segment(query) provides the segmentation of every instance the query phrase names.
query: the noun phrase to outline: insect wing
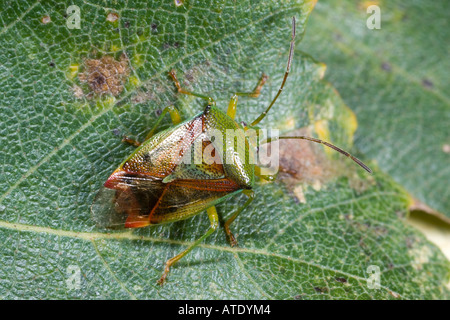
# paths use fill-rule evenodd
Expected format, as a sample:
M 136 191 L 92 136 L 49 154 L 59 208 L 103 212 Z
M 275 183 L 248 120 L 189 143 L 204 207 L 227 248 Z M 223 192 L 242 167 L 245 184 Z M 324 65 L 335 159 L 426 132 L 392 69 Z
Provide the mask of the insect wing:
M 106 187 L 102 187 L 97 194 L 91 207 L 91 212 L 94 220 L 97 226 L 103 228 L 108 228 L 119 229 L 125 227 L 128 216 L 147 216 L 163 192 L 164 186 L 161 181 L 156 181 L 152 179 L 146 179 L 146 177 L 140 176 L 138 177 L 126 177 L 126 181 L 122 181 L 120 189 L 111 189 Z

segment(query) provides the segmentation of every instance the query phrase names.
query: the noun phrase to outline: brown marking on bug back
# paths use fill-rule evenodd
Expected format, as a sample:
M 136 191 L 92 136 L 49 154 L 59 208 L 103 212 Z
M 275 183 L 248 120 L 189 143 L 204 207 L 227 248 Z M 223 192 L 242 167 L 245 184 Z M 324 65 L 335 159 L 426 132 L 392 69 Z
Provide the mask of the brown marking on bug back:
M 119 95 L 123 90 L 123 85 L 126 78 L 130 73 L 128 57 L 124 54 L 122 54 L 119 62 L 110 56 L 104 56 L 100 59 L 86 59 L 84 64 L 85 68 L 84 72 L 79 74 L 80 81 L 87 82 L 90 88 L 94 93 L 102 95 L 103 94 L 111 94 L 115 96 Z

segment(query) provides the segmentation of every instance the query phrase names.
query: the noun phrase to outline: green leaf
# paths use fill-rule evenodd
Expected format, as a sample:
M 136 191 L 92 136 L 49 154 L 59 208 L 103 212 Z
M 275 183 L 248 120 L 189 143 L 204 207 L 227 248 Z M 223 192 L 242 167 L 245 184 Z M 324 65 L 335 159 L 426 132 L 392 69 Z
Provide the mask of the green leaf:
M 239 99 L 238 121 L 251 121 L 261 113 L 276 93 L 283 77 L 289 46 L 291 17 L 296 15 L 299 41 L 313 4 L 309 2 L 186 2 L 178 8 L 171 2 L 129 1 L 125 4 L 80 2 L 81 29 L 67 29 L 65 16 L 66 4 L 57 2 L 9 4 L 0 14 L 4 27 L 0 31 L 0 85 L 4 88 L 0 108 L 0 160 L 2 165 L 0 182 L 0 299 L 26 298 L 189 299 L 278 299 L 447 298 L 450 266 L 439 250 L 414 229 L 404 224 L 409 196 L 388 177 L 379 172 L 370 177 L 344 157 L 306 143 L 282 144 L 282 165 L 289 173 L 281 173 L 276 183 L 256 183 L 256 199 L 232 225 L 240 247 L 231 249 L 221 228 L 173 267 L 164 288 L 156 285 L 165 262 L 201 236 L 210 227 L 205 214 L 172 224 L 135 230 L 113 231 L 96 228 L 89 209 L 95 195 L 109 175 L 134 148 L 121 143 L 122 133 L 143 139 L 156 118 L 156 110 L 175 103 L 187 117 L 202 110 L 205 102 L 178 94 L 166 73 L 173 68 L 187 88 L 213 96 L 224 111 L 233 92 L 253 89 L 263 71 L 271 77 L 258 99 Z M 288 134 L 307 132 L 349 149 L 356 126 L 354 115 L 330 85 L 321 80 L 325 67 L 297 49 L 290 76 L 282 96 L 261 126 L 280 129 Z M 245 200 L 242 195 L 217 206 L 224 220 Z M 104 79 L 93 71 L 99 68 L 115 69 L 116 77 Z M 377 277 L 371 270 L 379 271 L 379 288 L 371 286 Z
M 450 30 L 448 22 L 449 1 L 379 1 L 375 3 L 347 1 L 325 1 L 318 4 L 311 18 L 302 48 L 327 64 L 326 79 L 336 86 L 346 103 L 355 111 L 358 118 L 359 128 L 355 140 L 356 146 L 369 157 L 375 159 L 379 167 L 407 189 L 414 198 L 450 218 L 450 190 L 447 185 L 450 178 L 450 126 L 450 101 L 449 97 L 450 87 L 449 74 L 450 62 L 448 58 Z M 366 28 L 366 21 L 371 14 L 366 13 L 366 8 L 371 4 L 377 4 L 381 11 L 381 30 Z

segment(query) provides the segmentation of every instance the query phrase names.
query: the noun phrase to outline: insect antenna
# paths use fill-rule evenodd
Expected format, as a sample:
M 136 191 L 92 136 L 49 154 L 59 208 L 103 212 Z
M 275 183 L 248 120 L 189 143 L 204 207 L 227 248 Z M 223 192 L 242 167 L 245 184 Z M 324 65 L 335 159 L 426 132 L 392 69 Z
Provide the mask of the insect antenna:
M 269 143 L 271 142 L 282 139 L 301 139 L 311 141 L 313 142 L 322 144 L 337 151 L 342 154 L 351 159 L 355 162 L 361 167 L 365 170 L 370 173 L 372 173 L 372 170 L 360 160 L 349 153 L 338 147 L 332 144 L 322 140 L 310 137 L 304 136 L 281 136 L 279 137 L 274 137 L 268 138 L 262 142 L 260 143 L 263 144 Z
M 292 19 L 292 39 L 291 39 L 289 55 L 286 71 L 281 85 L 277 94 L 265 111 L 255 120 L 252 122 L 250 126 L 254 126 L 260 122 L 267 114 L 278 98 L 282 91 L 290 71 L 294 48 L 294 43 L 296 32 L 296 25 L 295 27 L 296 21 L 294 16 Z

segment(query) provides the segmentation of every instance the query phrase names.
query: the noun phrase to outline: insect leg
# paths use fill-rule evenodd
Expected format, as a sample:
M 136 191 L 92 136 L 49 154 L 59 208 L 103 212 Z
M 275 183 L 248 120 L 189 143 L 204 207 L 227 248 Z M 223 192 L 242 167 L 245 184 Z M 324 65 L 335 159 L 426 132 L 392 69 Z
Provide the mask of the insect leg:
M 166 113 L 169 113 L 173 124 L 175 125 L 181 123 L 182 120 L 179 111 L 172 105 L 163 109 L 162 113 L 161 114 L 158 118 L 155 124 L 151 130 L 147 135 L 145 139 L 146 140 L 153 136 L 156 130 Z
M 172 105 L 163 109 L 162 113 L 161 114 L 157 119 L 155 124 L 151 130 L 147 135 L 144 141 L 148 140 L 149 138 L 153 136 L 156 130 L 166 113 L 169 112 L 173 124 L 175 125 L 181 122 L 182 120 L 180 115 L 177 109 Z M 135 146 L 138 147 L 142 144 L 138 141 L 130 138 L 128 136 L 124 136 L 122 140 L 124 142 L 126 142 Z
M 123 142 L 125 142 L 135 146 L 138 147 L 141 145 L 141 142 L 138 141 L 130 138 L 127 136 L 123 136 L 122 141 Z
M 180 83 L 176 76 L 175 71 L 176 70 L 171 70 L 169 73 L 170 76 L 173 80 L 177 88 L 178 92 L 183 94 L 190 95 L 207 100 L 209 105 L 215 105 L 215 101 L 211 97 L 204 95 L 196 93 L 191 92 L 181 87 Z
M 161 277 L 158 282 L 161 286 L 164 282 L 170 270 L 170 267 L 183 257 L 188 253 L 195 247 L 210 235 L 217 229 L 219 221 L 217 212 L 214 206 L 207 209 L 207 212 L 211 225 L 207 232 L 201 237 L 197 240 L 185 250 L 176 256 L 168 260 L 166 263 L 163 275 Z
M 238 100 L 237 96 L 244 96 L 256 98 L 260 95 L 261 90 L 266 81 L 267 81 L 268 77 L 267 75 L 263 74 L 260 80 L 257 85 L 252 92 L 238 92 L 234 94 L 230 100 L 230 102 L 227 110 L 227 114 L 230 118 L 234 119 L 235 118 L 237 102 Z
M 244 204 L 244 205 L 237 209 L 237 210 L 225 223 L 224 227 L 229 239 L 231 247 L 237 246 L 237 242 L 234 236 L 230 230 L 229 227 L 230 225 L 243 210 L 254 200 L 254 192 L 251 190 L 244 190 L 243 192 L 248 198 L 248 199 Z

